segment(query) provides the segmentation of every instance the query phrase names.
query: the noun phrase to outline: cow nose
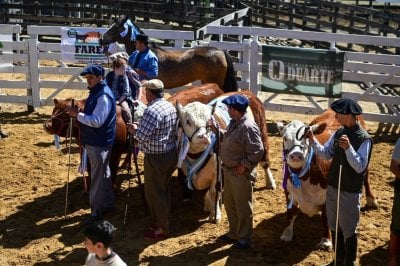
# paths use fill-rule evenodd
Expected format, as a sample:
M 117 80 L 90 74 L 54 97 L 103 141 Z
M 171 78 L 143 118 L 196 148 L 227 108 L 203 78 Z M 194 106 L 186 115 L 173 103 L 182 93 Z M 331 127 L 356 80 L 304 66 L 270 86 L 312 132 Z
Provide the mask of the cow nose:
M 291 161 L 297 162 L 305 160 L 304 159 L 304 158 L 303 154 L 299 153 L 292 153 L 291 155 L 290 153 L 290 157 L 289 155 Z

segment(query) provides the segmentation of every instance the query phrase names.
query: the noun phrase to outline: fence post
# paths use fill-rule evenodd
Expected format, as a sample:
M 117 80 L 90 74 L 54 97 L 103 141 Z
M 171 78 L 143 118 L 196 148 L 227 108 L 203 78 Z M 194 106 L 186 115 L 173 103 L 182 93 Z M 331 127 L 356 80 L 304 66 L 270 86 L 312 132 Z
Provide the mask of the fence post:
M 30 34 L 28 42 L 29 62 L 29 71 L 25 77 L 30 81 L 30 87 L 27 91 L 27 95 L 32 97 L 32 101 L 28 105 L 28 111 L 33 112 L 35 107 L 40 107 L 40 88 L 39 84 L 40 78 L 39 74 L 38 45 L 38 34 Z M 29 33 L 29 26 L 28 28 L 28 35 Z
M 258 71 L 259 58 L 258 51 L 259 49 L 258 36 L 253 36 L 252 40 L 250 43 L 250 55 L 248 63 L 249 65 L 250 80 L 249 85 L 251 91 L 256 95 L 257 95 L 258 91 L 258 77 L 259 69 Z

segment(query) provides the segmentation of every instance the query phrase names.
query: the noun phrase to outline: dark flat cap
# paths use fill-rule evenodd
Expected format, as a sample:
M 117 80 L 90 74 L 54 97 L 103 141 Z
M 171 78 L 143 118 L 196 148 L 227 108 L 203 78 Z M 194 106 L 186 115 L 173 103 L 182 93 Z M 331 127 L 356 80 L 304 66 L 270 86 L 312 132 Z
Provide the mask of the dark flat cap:
M 340 99 L 333 102 L 330 107 L 333 110 L 337 113 L 343 114 L 345 115 L 350 114 L 354 115 L 358 115 L 362 114 L 362 109 L 360 105 L 356 102 L 354 100 L 348 99 Z
M 234 94 L 224 99 L 222 102 L 223 103 L 236 109 L 243 112 L 246 111 L 247 108 L 249 104 L 249 102 L 248 98 L 240 94 Z
M 96 64 L 91 64 L 87 66 L 86 66 L 82 72 L 79 74 L 82 76 L 88 75 L 89 74 L 97 76 L 104 76 L 105 70 L 104 72 L 104 68 L 100 65 Z
M 148 35 L 144 34 L 139 34 L 136 36 L 136 40 L 141 41 L 145 43 L 148 43 L 149 42 L 149 38 Z

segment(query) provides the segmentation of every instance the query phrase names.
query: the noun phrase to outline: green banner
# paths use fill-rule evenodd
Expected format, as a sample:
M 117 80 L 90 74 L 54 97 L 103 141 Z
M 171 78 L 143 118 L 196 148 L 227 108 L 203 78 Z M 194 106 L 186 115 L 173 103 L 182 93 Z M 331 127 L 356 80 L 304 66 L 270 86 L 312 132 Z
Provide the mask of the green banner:
M 278 93 L 303 95 L 327 97 L 341 97 L 343 64 L 344 52 L 340 52 L 318 49 L 272 46 L 264 45 L 262 48 L 262 91 Z

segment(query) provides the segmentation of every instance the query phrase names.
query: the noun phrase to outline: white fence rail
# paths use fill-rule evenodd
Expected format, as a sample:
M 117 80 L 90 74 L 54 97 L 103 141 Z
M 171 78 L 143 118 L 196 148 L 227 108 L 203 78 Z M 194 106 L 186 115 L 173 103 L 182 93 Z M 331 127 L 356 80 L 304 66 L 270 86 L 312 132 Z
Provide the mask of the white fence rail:
M 52 104 L 51 100 L 64 89 L 86 89 L 86 83 L 78 76 L 83 66 L 73 66 L 67 65 L 61 61 L 61 43 L 55 43 L 39 42 L 39 36 L 43 33 L 61 38 L 61 26 L 28 26 L 29 39 L 19 41 L 20 26 L 15 25 L 0 25 L 0 34 L 13 36 L 11 40 L 1 41 L 3 45 L 0 56 L 0 62 L 9 62 L 8 66 L 0 70 L 1 73 L 23 74 L 25 78 L 17 80 L 5 80 L 0 78 L 0 102 L 17 103 L 23 103 L 35 107 Z M 298 31 L 252 27 L 224 26 L 206 26 L 205 34 L 219 35 L 221 41 L 225 35 L 236 36 L 237 42 L 217 41 L 198 41 L 203 45 L 215 46 L 225 50 L 237 52 L 239 61 L 234 64 L 239 80 L 239 88 L 250 89 L 262 99 L 267 110 L 309 114 L 319 114 L 327 107 L 331 99 L 307 96 L 280 95 L 269 93 L 261 93 L 260 75 L 261 71 L 261 45 L 258 37 L 269 37 L 293 39 L 330 43 L 331 48 L 335 48 L 335 43 L 375 45 L 395 48 L 400 46 L 399 38 Z M 345 57 L 343 79 L 345 83 L 343 97 L 352 98 L 360 102 L 363 107 L 367 106 L 365 116 L 367 120 L 392 123 L 400 123 L 399 104 L 399 94 L 384 94 L 379 88 L 385 85 L 400 86 L 400 56 L 395 55 L 373 54 L 353 52 L 346 52 Z M 175 45 L 172 49 L 184 49 L 184 43 L 194 41 L 194 33 L 189 31 L 154 30 L 144 30 L 151 38 L 173 40 Z M 2 95 L 2 88 L 11 88 L 25 90 L 27 95 Z M 42 60 L 51 60 L 59 62 L 58 66 L 41 65 Z M 44 88 L 53 90 L 50 95 L 44 96 L 40 93 Z M 365 83 L 363 90 L 353 83 Z
M 356 99 L 366 111 L 364 116 L 367 120 L 400 124 L 400 111 L 399 107 L 400 101 L 400 55 L 372 54 L 360 52 L 346 52 L 345 57 L 343 77 L 344 87 L 342 97 Z M 258 41 L 260 37 L 270 37 L 322 42 L 330 44 L 331 49 L 335 49 L 335 43 L 371 45 L 393 48 L 400 47 L 400 38 L 392 37 L 381 37 L 361 35 L 340 34 L 287 30 L 255 27 L 238 27 L 208 26 L 205 34 L 218 35 L 220 41 L 225 36 L 237 36 L 238 42 L 212 41 L 209 45 L 232 51 L 239 52 L 239 62 L 235 65 L 235 69 L 241 72 L 241 80 L 238 87 L 250 89 L 257 94 L 261 89 L 260 78 L 262 58 L 261 51 L 261 45 Z M 332 100 L 327 101 L 317 97 L 288 95 L 280 95 L 271 93 L 264 96 L 264 104 L 267 110 L 309 114 L 320 114 Z M 399 86 L 392 94 L 385 94 L 379 88 L 384 85 Z M 354 84 L 364 84 L 364 90 Z M 251 39 L 244 39 L 245 36 Z

